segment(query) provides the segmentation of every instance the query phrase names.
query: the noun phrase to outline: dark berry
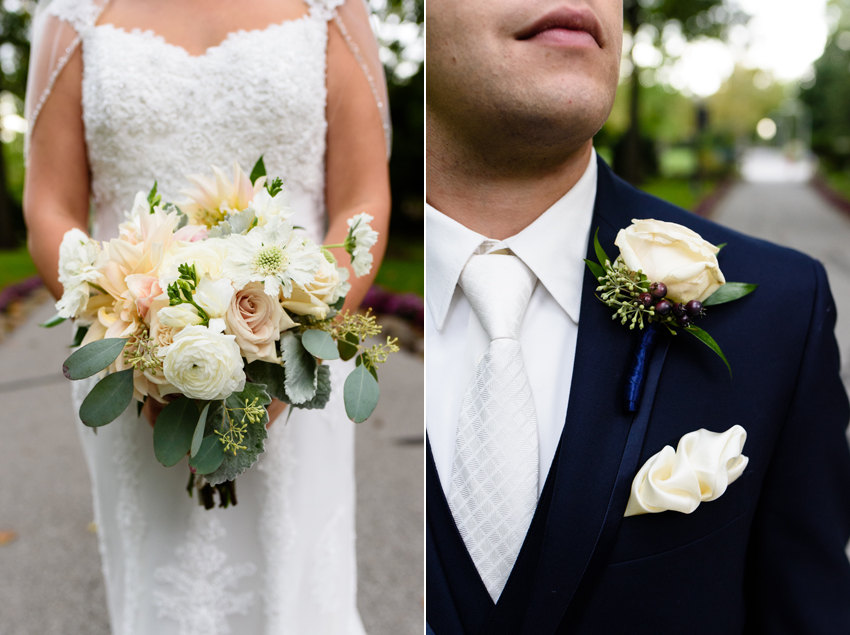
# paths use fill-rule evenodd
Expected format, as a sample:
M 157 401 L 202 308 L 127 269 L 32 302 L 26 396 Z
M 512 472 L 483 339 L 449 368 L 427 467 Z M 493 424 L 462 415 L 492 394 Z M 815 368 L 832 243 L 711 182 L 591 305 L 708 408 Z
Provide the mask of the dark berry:
M 665 284 L 657 282 L 653 282 L 649 287 L 652 297 L 657 300 L 661 299 L 665 297 L 667 293 L 667 288 Z
M 691 300 L 685 305 L 685 309 L 688 314 L 693 317 L 698 316 L 701 312 L 703 308 L 702 303 L 696 300 Z
M 691 323 L 691 319 L 688 315 L 684 314 L 676 318 L 677 322 L 680 326 L 685 327 L 689 326 Z
M 653 300 L 652 296 L 648 293 L 641 293 L 638 297 L 639 302 L 643 303 L 643 306 L 648 308 L 652 304 Z
M 673 307 L 673 305 L 669 300 L 663 299 L 657 302 L 655 306 L 655 311 L 657 315 L 663 316 L 669 314 Z
M 673 313 L 676 317 L 680 317 L 686 315 L 686 312 L 683 304 L 681 303 L 674 304 L 672 309 Z

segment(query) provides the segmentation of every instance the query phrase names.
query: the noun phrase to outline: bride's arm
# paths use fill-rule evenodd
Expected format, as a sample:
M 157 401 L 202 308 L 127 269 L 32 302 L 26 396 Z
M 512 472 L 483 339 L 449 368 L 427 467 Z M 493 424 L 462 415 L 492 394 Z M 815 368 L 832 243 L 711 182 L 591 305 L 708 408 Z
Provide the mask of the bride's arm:
M 353 310 L 358 307 L 373 281 L 386 249 L 391 202 L 385 137 L 380 114 L 368 82 L 335 23 L 331 21 L 329 26 L 327 83 L 328 89 L 328 113 L 326 195 L 329 223 L 325 244 L 338 244 L 343 243 L 348 232 L 347 220 L 358 213 L 368 213 L 373 217 L 372 228 L 379 232 L 379 240 L 372 250 L 374 260 L 371 273 L 361 278 L 356 278 L 349 267 L 351 288 L 344 307 Z M 341 249 L 335 249 L 334 254 L 341 265 L 349 266 L 350 257 Z
M 88 233 L 88 221 L 90 180 L 87 160 L 81 99 L 82 59 L 79 46 L 59 75 L 49 97 L 44 104 L 31 134 L 28 166 L 25 178 L 23 206 L 28 235 L 29 250 L 40 275 L 51 292 L 57 299 L 62 296 L 62 286 L 58 281 L 59 246 L 66 231 L 76 227 Z

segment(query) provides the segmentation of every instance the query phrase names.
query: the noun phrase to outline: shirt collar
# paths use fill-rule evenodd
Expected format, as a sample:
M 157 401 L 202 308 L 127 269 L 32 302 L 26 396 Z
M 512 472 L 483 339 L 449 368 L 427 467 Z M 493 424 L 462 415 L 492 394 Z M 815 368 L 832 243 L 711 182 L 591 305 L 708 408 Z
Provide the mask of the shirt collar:
M 597 184 L 597 164 L 595 150 L 582 177 L 567 193 L 520 233 L 501 241 L 490 241 L 487 237 L 471 230 L 426 204 L 427 247 L 426 252 L 426 301 L 437 329 L 441 331 L 461 272 L 469 258 L 485 243 L 487 252 L 500 247 L 507 247 L 531 269 L 560 306 L 574 322 L 578 323 L 585 263 L 584 259 L 589 238 Z

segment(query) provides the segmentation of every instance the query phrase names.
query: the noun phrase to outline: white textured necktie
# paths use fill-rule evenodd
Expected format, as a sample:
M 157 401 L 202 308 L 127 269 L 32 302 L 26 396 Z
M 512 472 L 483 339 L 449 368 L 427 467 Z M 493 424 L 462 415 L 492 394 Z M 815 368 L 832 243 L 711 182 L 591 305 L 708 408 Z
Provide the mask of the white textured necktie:
M 512 255 L 472 255 L 460 277 L 460 285 L 491 342 L 477 365 L 474 378 L 464 394 L 457 433 L 449 501 L 454 520 L 481 578 L 494 602 L 498 599 L 514 566 L 538 502 L 538 430 L 536 410 L 518 339 L 520 325 L 537 278 L 520 259 Z

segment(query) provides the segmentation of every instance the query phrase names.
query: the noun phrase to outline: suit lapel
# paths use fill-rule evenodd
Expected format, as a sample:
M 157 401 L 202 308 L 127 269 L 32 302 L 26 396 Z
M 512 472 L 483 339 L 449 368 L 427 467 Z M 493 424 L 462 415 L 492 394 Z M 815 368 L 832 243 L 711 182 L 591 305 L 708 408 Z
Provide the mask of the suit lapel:
M 541 555 L 533 590 L 521 632 L 536 635 L 554 633 L 581 585 L 588 587 L 605 564 L 627 503 L 629 487 L 634 475 L 669 339 L 662 335 L 650 362 L 642 403 L 637 413 L 626 413 L 623 404 L 624 383 L 638 335 L 611 319 L 611 310 L 595 297 L 596 280 L 588 272 L 584 281 L 576 353 L 566 422 L 562 433 L 553 498 L 546 524 Z M 608 167 L 600 160 L 592 234 L 599 228 L 599 240 L 612 257 L 616 233 L 638 215 L 639 200 L 613 177 Z M 595 260 L 591 238 L 587 257 Z

